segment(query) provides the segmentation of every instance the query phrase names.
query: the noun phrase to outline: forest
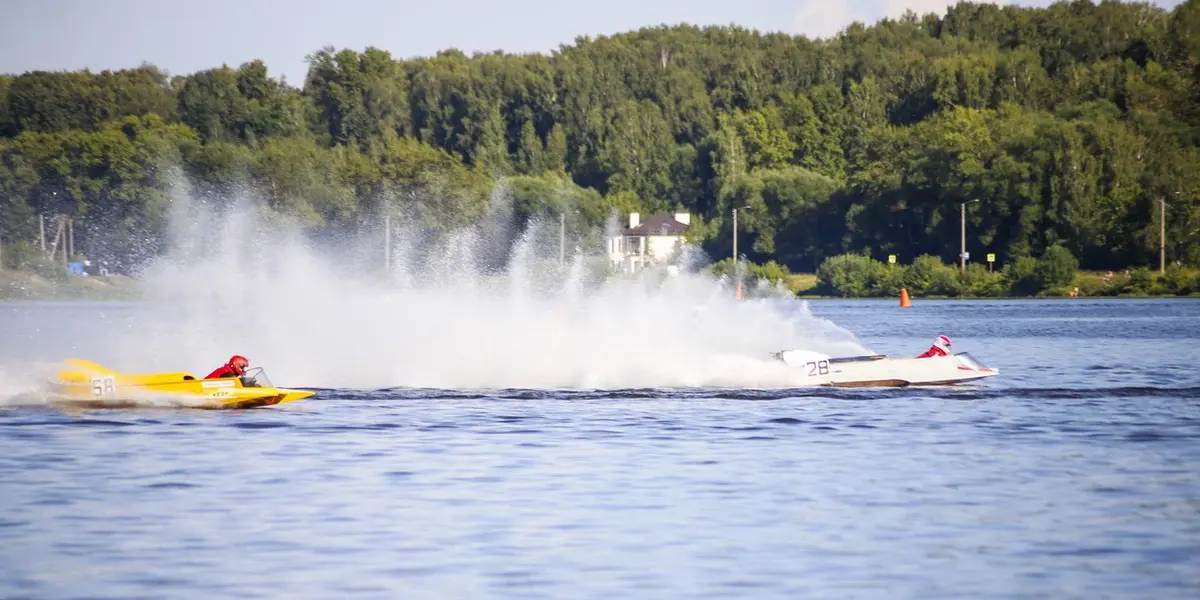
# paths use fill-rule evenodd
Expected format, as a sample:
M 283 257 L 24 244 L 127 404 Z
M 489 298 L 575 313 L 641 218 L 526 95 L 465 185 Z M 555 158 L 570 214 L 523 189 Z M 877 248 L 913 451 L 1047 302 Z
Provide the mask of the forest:
M 1200 266 L 1200 0 L 1189 0 L 1168 11 L 1146 3 L 1076 0 L 1038 8 L 962 2 L 935 13 L 850 25 L 835 38 L 818 40 L 727 26 L 660 26 L 609 36 L 581 37 L 549 54 L 465 53 L 450 48 L 429 57 L 399 59 L 380 49 L 317 49 L 307 57 L 308 75 L 298 86 L 271 76 L 261 60 L 174 76 L 150 64 L 118 71 L 34 72 L 0 75 L 0 242 L 6 267 L 21 268 L 38 261 L 39 224 L 70 216 L 76 254 L 129 273 L 162 251 L 172 184 L 184 174 L 194 195 L 225 203 L 251 189 L 272 209 L 320 235 L 353 234 L 388 210 L 413 215 L 432 233 L 480 220 L 499 182 L 512 197 L 519 218 L 564 212 L 573 229 L 601 225 L 612 210 L 657 214 L 690 211 L 696 240 L 716 260 L 731 255 L 731 208 L 739 210 L 739 249 L 748 260 L 813 274 L 831 257 L 850 254 L 908 264 L 924 255 L 957 264 L 963 202 L 971 262 L 994 252 L 997 268 L 1059 252 L 1085 270 L 1115 270 L 1158 266 L 1160 226 L 1165 229 L 1167 262 Z

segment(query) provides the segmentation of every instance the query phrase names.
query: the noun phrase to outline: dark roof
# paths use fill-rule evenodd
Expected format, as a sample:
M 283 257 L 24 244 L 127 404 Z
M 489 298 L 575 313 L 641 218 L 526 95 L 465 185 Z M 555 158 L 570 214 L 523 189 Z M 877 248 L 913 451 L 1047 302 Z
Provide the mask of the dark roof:
M 669 216 L 663 216 L 656 215 L 648 217 L 640 223 L 637 227 L 623 229 L 624 235 L 639 235 L 643 236 L 652 235 L 683 235 L 687 230 L 688 226 L 680 222 Z

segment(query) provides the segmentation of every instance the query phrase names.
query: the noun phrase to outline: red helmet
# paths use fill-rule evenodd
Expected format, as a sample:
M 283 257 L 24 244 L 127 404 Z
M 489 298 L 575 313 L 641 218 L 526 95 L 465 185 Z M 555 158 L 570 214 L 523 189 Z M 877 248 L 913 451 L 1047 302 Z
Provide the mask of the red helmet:
M 938 347 L 945 351 L 949 353 L 951 349 L 951 340 L 947 336 L 943 335 L 939 335 L 934 342 L 934 346 Z
M 227 364 L 238 376 L 244 375 L 245 371 L 249 366 L 249 361 L 245 357 L 238 355 L 234 355 L 229 360 Z

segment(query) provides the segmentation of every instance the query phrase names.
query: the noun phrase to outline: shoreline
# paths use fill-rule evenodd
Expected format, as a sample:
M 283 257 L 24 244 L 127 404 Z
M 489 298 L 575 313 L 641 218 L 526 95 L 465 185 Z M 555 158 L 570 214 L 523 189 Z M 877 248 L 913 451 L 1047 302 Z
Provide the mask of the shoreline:
M 0 272 L 0 303 L 11 302 L 92 302 L 135 301 L 144 299 L 139 281 L 128 276 L 88 277 L 70 277 L 63 279 L 52 279 L 30 272 L 6 270 Z M 914 304 L 920 301 L 969 301 L 1084 300 L 1108 299 L 1115 300 L 1175 299 L 1191 299 L 1200 298 L 1200 293 L 1194 292 L 1187 295 L 1136 295 L 1132 294 L 1076 296 L 1056 295 L 1032 296 L 912 296 Z M 845 297 L 806 294 L 797 294 L 791 299 L 804 301 L 817 300 L 899 302 L 898 298 L 875 296 Z
M 1193 299 L 1200 298 L 1200 292 L 1186 295 L 1134 295 L 1126 294 L 1118 295 L 1066 296 L 1060 295 L 1038 296 L 932 296 L 910 297 L 914 305 L 919 301 L 992 301 L 1059 300 L 1068 301 L 1091 300 L 1134 300 L 1157 299 Z M 881 297 L 845 297 L 804 295 L 795 297 L 799 300 L 842 300 L 899 302 L 899 298 Z
M 118 275 L 102 276 L 71 276 L 60 279 L 48 278 L 38 274 L 25 271 L 3 270 L 0 274 L 0 302 L 17 301 L 101 301 L 138 300 L 141 296 L 139 282 L 132 278 Z
M 1070 285 L 1054 288 L 1032 295 L 1012 295 L 1008 294 L 992 295 L 919 295 L 910 291 L 913 302 L 920 300 L 1002 300 L 1112 298 L 1117 299 L 1174 298 L 1191 298 L 1200 297 L 1200 290 L 1197 285 L 1189 285 L 1186 289 L 1192 290 L 1185 294 L 1173 293 L 1154 293 L 1163 291 L 1163 285 L 1146 286 L 1152 290 L 1141 293 L 1103 293 L 1109 290 L 1106 285 L 1097 285 L 1102 279 L 1102 273 L 1093 271 L 1079 271 Z M 815 293 L 820 287 L 817 277 L 812 273 L 798 273 L 789 275 L 783 282 L 798 299 L 892 300 L 898 302 L 900 297 L 899 292 L 894 295 L 844 296 L 823 295 Z M 1073 296 L 1068 292 L 1073 288 L 1078 295 Z

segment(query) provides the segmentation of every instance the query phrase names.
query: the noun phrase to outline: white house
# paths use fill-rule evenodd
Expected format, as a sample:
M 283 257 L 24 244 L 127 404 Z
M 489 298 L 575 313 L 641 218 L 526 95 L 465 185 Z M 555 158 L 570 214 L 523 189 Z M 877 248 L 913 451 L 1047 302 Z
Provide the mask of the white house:
M 677 258 L 685 243 L 684 235 L 690 224 L 690 213 L 675 213 L 673 217 L 654 215 L 641 222 L 639 213 L 634 212 L 629 214 L 629 227 L 621 230 L 617 235 L 608 237 L 606 241 L 609 261 L 622 272 L 631 273 L 651 265 L 669 263 Z

